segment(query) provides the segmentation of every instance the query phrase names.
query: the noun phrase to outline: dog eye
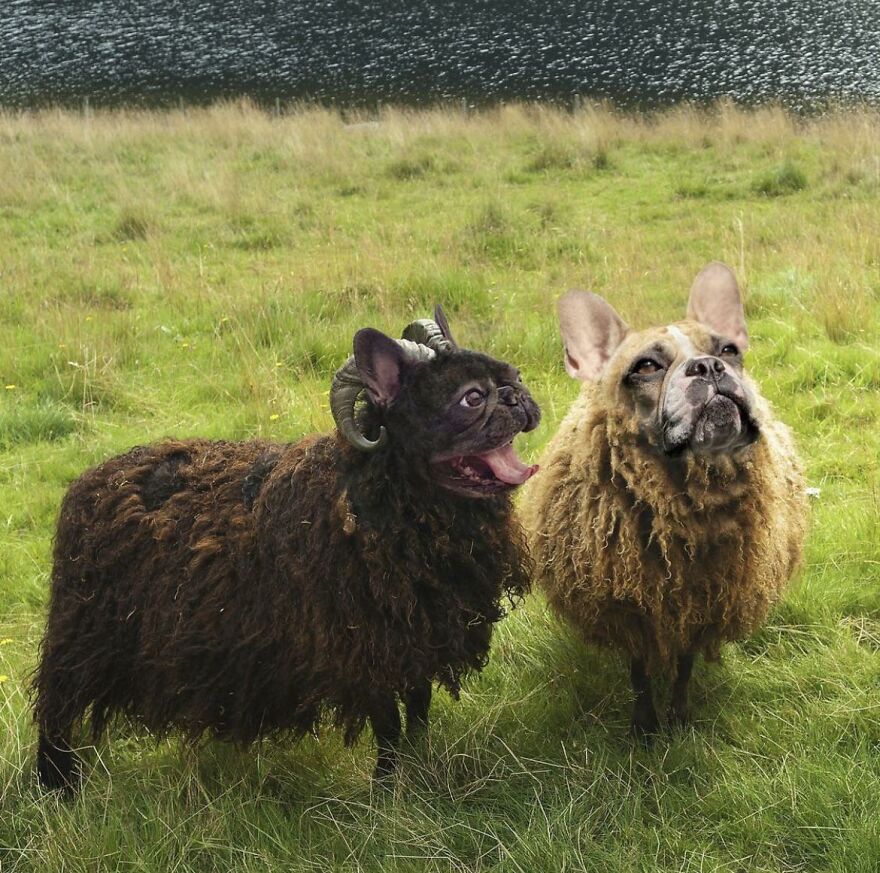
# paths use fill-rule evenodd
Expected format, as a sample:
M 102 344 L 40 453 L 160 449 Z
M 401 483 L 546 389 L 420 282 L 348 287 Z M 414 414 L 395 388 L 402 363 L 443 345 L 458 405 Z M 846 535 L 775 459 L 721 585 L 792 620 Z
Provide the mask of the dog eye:
M 739 350 L 737 346 L 732 343 L 728 343 L 723 346 L 720 352 L 720 355 L 736 356 L 739 354 Z
M 480 391 L 476 389 L 471 389 L 463 395 L 459 402 L 461 406 L 475 408 L 485 403 L 485 395 Z
M 630 372 L 637 375 L 650 375 L 658 372 L 663 369 L 660 363 L 650 358 L 643 358 L 638 361 Z

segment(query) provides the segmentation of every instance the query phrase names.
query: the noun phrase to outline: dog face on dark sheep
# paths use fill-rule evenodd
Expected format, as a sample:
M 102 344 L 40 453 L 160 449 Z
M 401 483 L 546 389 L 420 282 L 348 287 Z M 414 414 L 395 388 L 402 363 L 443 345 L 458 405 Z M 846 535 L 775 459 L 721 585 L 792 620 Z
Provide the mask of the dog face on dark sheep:
M 355 335 L 353 365 L 368 397 L 368 405 L 361 413 L 354 439 L 360 434 L 379 435 L 368 443 L 369 447 L 387 441 L 391 450 L 406 458 L 408 468 L 422 471 L 428 482 L 468 498 L 485 498 L 513 490 L 537 472 L 537 465 L 525 465 L 518 457 L 511 442 L 518 433 L 536 428 L 541 414 L 515 367 L 484 354 L 459 348 L 453 340 L 443 313 L 437 308 L 433 336 L 419 335 L 419 322 L 402 343 L 368 327 Z M 412 354 L 411 342 L 419 343 L 420 354 Z
M 727 267 L 712 263 L 695 281 L 688 308 L 688 320 L 633 333 L 608 303 L 595 295 L 580 291 L 571 292 L 561 299 L 559 307 L 566 352 L 566 367 L 570 375 L 582 379 L 598 379 L 607 391 L 615 392 L 617 401 L 609 406 L 624 420 L 628 418 L 643 440 L 665 456 L 674 457 L 689 451 L 708 456 L 734 452 L 757 440 L 760 428 L 754 413 L 754 396 L 743 371 L 743 354 L 749 342 L 737 286 Z

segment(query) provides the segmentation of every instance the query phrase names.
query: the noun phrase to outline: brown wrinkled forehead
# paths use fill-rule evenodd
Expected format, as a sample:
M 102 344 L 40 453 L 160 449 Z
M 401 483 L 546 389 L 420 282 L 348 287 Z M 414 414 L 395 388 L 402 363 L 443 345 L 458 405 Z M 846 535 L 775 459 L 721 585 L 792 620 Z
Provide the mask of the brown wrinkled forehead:
M 654 348 L 661 349 L 674 360 L 691 358 L 699 355 L 716 354 L 716 336 L 710 329 L 695 321 L 684 320 L 639 331 L 631 331 L 625 338 L 616 351 L 608 368 L 616 372 L 625 370 L 634 357 L 648 352 Z

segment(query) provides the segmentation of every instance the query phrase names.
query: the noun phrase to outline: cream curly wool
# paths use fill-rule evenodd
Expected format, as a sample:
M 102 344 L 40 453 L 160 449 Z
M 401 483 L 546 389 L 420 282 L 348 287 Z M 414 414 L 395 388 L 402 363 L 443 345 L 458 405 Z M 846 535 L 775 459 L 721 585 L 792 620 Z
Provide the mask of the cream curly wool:
M 542 472 L 528 487 L 523 512 L 539 581 L 556 611 L 576 626 L 588 640 L 646 658 L 653 671 L 669 666 L 678 653 L 695 648 L 713 659 L 723 641 L 743 638 L 760 626 L 799 561 L 806 517 L 802 480 L 787 427 L 770 418 L 768 404 L 762 403 L 763 434 L 748 460 L 715 462 L 691 457 L 679 475 L 661 465 L 632 438 L 632 430 L 608 412 L 598 387 L 586 383 L 541 461 Z
M 599 371 L 598 379 L 588 378 L 541 460 L 542 474 L 532 480 L 525 495 L 522 512 L 539 581 L 554 610 L 591 642 L 626 653 L 647 675 L 671 672 L 679 658 L 700 653 L 716 659 L 722 642 L 744 638 L 761 625 L 801 558 L 807 512 L 804 484 L 789 430 L 779 422 L 753 382 L 740 372 L 758 439 L 731 452 L 703 453 L 687 449 L 673 457 L 663 451 L 660 415 L 672 377 L 665 378 L 659 394 L 656 428 L 645 411 L 645 400 L 633 402 L 630 372 L 644 349 L 666 349 L 670 374 L 719 340 L 713 328 L 691 319 L 666 327 L 632 333 L 602 300 L 583 300 L 603 317 L 619 320 L 599 337 L 619 332 L 619 345 L 594 359 L 591 372 Z M 579 369 L 570 329 L 566 340 L 568 372 Z M 591 364 L 581 345 L 580 367 Z M 587 313 L 591 330 L 596 330 L 594 313 Z M 748 344 L 743 321 L 741 344 Z M 595 352 L 594 336 L 586 344 Z

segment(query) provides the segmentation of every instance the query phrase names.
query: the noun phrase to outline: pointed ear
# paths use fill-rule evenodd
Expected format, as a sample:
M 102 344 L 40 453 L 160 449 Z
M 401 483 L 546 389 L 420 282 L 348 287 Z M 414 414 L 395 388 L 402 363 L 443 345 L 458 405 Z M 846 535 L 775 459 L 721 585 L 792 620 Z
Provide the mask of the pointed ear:
M 434 320 L 444 336 L 452 346 L 458 348 L 458 346 L 452 335 L 444 312 L 440 304 L 436 304 L 434 312 Z
M 629 330 L 627 325 L 607 302 L 597 295 L 586 291 L 574 290 L 564 295 L 558 302 L 560 327 L 565 349 L 565 366 L 569 376 L 582 380 L 597 380 L 605 366 Z
M 396 397 L 400 388 L 401 375 L 404 364 L 404 354 L 397 342 L 379 331 L 371 328 L 363 328 L 355 334 L 353 345 L 356 365 L 363 384 L 367 389 L 373 402 L 380 406 L 388 406 Z
M 735 275 L 727 265 L 717 261 L 709 264 L 699 273 L 692 284 L 686 317 L 696 320 L 718 333 L 735 341 L 742 351 L 748 348 L 749 340 L 738 284 Z

